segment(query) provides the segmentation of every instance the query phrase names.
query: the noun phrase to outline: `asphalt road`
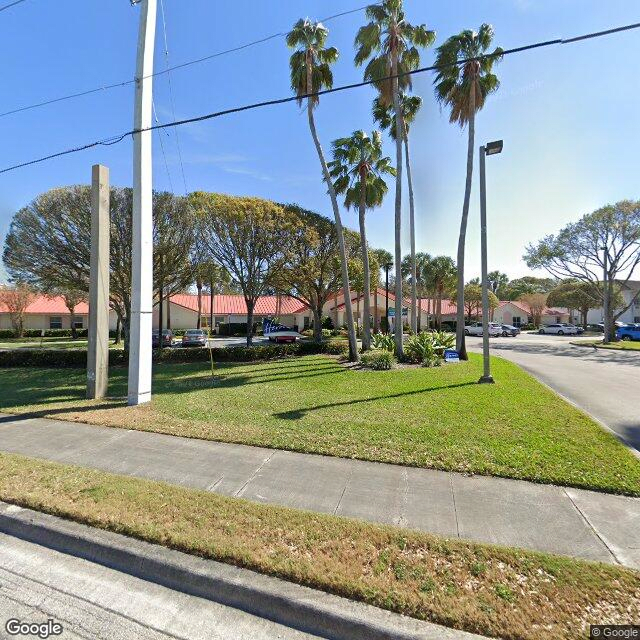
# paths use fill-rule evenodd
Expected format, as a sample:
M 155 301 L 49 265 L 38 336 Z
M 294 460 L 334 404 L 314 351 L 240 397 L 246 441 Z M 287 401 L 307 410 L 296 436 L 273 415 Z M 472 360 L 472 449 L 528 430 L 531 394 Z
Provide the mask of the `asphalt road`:
M 490 352 L 516 363 L 611 429 L 630 446 L 640 452 L 640 352 L 596 349 L 572 345 L 571 341 L 582 340 L 575 336 L 557 336 L 533 334 L 521 334 L 514 338 L 492 338 L 490 342 Z M 478 352 L 482 350 L 481 338 L 467 336 L 467 346 L 470 351 Z
M 311 640 L 315 637 L 213 602 L 177 592 L 81 559 L 64 554 L 0 533 L 0 638 L 16 637 L 7 633 L 6 623 L 11 618 L 30 623 L 45 623 L 49 618 L 62 625 L 64 632 L 51 638 L 98 640 L 274 640 Z

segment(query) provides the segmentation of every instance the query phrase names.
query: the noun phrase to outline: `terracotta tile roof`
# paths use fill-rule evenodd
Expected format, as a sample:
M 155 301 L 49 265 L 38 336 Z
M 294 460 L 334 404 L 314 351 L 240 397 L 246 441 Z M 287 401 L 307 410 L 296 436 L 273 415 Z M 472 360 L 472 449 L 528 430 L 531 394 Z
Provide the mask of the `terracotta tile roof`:
M 52 297 L 42 295 L 36 297 L 32 303 L 25 310 L 25 314 L 66 315 L 70 315 L 69 311 L 66 306 L 62 296 Z M 82 302 L 75 307 L 75 315 L 87 315 L 89 312 L 88 303 Z M 0 313 L 8 313 L 8 308 L 0 302 Z
M 500 301 L 499 307 L 509 304 L 521 310 L 531 316 L 531 311 L 529 305 L 522 301 Z M 553 308 L 545 307 L 541 315 L 566 315 L 568 312 L 568 310 L 563 308 Z
M 214 314 L 221 315 L 246 315 L 247 309 L 243 295 L 214 295 Z M 260 315 L 275 315 L 277 306 L 277 296 L 263 296 L 258 299 L 253 313 Z M 305 312 L 306 308 L 301 302 L 292 297 L 282 296 L 280 300 L 280 315 L 288 315 Z M 171 297 L 171 302 L 197 313 L 198 307 L 197 294 L 178 294 Z M 208 293 L 202 293 L 202 314 L 210 314 L 210 297 Z

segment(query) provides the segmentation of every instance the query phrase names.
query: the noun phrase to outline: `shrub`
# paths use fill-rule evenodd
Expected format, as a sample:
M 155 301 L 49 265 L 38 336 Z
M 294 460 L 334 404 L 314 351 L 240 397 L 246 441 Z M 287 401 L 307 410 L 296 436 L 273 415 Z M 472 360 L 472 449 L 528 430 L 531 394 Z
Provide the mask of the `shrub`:
M 210 349 L 215 362 L 246 362 L 277 359 L 296 356 L 320 354 L 343 355 L 346 351 L 348 344 L 342 340 L 322 343 L 309 342 L 281 345 L 273 344 Z M 0 351 L 0 367 L 86 368 L 88 353 L 84 350 L 30 349 L 28 350 L 12 350 Z M 153 350 L 153 362 L 158 363 L 174 363 L 205 362 L 210 359 L 209 350 L 205 348 L 195 349 L 165 348 Z M 112 366 L 123 365 L 128 362 L 128 353 L 120 350 L 110 350 L 108 363 Z
M 329 328 L 323 328 L 322 331 L 322 337 L 326 339 L 332 337 L 333 333 L 333 331 Z
M 325 316 L 322 320 L 322 328 L 324 329 L 333 330 L 334 328 L 334 323 L 331 317 L 329 316 Z
M 395 353 L 395 344 L 394 335 L 387 333 L 379 333 L 377 334 L 373 334 L 372 339 L 372 343 L 374 348 L 386 351 L 391 353 Z
M 219 335 L 224 336 L 247 336 L 247 322 L 244 323 L 223 323 L 219 324 L 218 331 Z M 253 335 L 257 335 L 258 324 L 254 323 Z
M 444 350 L 453 347 L 455 340 L 455 335 L 440 331 L 434 332 L 422 332 L 416 335 L 410 336 L 407 340 L 404 347 L 404 354 L 407 361 L 415 363 L 422 363 L 428 366 L 432 366 L 443 357 Z
M 388 370 L 392 368 L 395 362 L 395 357 L 390 351 L 384 350 L 372 350 L 362 354 L 361 361 L 362 366 L 374 370 Z

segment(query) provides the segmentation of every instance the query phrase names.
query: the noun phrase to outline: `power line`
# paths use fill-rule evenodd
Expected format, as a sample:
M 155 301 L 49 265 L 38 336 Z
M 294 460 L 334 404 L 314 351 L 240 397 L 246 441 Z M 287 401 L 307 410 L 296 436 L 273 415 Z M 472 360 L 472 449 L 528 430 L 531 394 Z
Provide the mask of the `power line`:
M 136 82 L 135 78 L 120 82 L 104 85 L 90 89 L 54 98 L 10 110 L 0 114 L 0 118 L 26 111 L 73 99 L 74 99 L 100 92 L 131 85 Z M 232 53 L 237 52 L 274 39 L 286 36 L 288 32 L 280 32 L 257 40 L 225 50 L 214 53 L 209 55 L 160 70 L 143 77 L 143 79 L 171 73 L 173 71 L 185 68 L 223 56 Z M 364 10 L 367 6 L 363 6 L 358 8 L 346 11 L 329 16 L 321 20 L 321 22 L 327 22 L 334 19 Z M 18 0 L 18 2 L 23 2 L 27 0 Z
M 164 51 L 166 68 L 169 69 L 169 59 L 168 42 L 164 4 L 163 0 L 160 0 L 162 22 L 164 41 Z M 174 130 L 176 144 L 181 171 L 185 195 L 187 195 L 188 191 L 179 137 L 177 127 Z M 168 72 L 167 76 L 169 91 L 170 103 L 173 119 L 176 120 L 175 104 L 172 85 L 171 76 Z
M 164 143 L 162 137 L 162 131 L 157 131 L 164 163 L 171 192 L 174 192 L 172 181 L 170 173 L 167 159 L 164 147 Z M 152 99 L 152 106 L 155 123 L 159 123 L 159 121 L 154 101 Z
M 1 12 L 14 6 L 26 1 L 27 0 L 15 0 L 15 1 L 1 7 L 0 8 L 0 12 Z
M 99 146 L 113 145 L 134 134 L 148 131 L 159 130 L 207 120 L 232 114 L 264 107 L 277 105 L 305 99 L 344 91 L 366 86 L 396 77 L 402 77 L 442 69 L 453 66 L 461 66 L 474 61 L 479 61 L 495 57 L 501 57 L 554 45 L 568 44 L 640 28 L 639 22 L 610 29 L 586 34 L 566 39 L 556 39 L 525 45 L 504 50 L 502 52 L 464 59 L 443 65 L 431 65 L 394 75 L 390 75 L 372 80 L 353 83 L 298 96 L 292 96 L 249 104 L 190 118 L 152 126 L 144 129 L 129 131 L 118 136 L 59 152 L 0 170 L 0 175 L 19 168 L 43 162 L 47 160 Z

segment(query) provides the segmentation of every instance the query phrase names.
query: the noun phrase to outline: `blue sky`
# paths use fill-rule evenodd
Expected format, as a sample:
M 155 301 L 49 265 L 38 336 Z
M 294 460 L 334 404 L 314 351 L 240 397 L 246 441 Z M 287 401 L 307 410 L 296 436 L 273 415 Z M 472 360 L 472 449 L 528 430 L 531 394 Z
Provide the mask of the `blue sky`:
M 517 277 L 529 272 L 520 258 L 526 245 L 608 202 L 637 197 L 640 166 L 637 63 L 640 52 L 640 30 L 595 40 L 509 56 L 495 68 L 503 84 L 478 117 L 477 143 L 503 137 L 504 153 L 488 160 L 490 266 Z M 1 112 L 50 98 L 133 77 L 139 11 L 126 0 L 94 0 L 84 3 L 68 0 L 29 0 L 0 14 L 0 51 L 4 62 Z M 332 216 L 303 110 L 293 102 L 178 128 L 188 191 L 198 189 L 259 196 L 297 204 Z M 453 33 L 489 22 L 495 27 L 496 43 L 506 48 L 640 21 L 640 9 L 631 0 L 460 0 L 404 0 L 408 19 L 437 31 L 437 45 Z M 451 124 L 434 100 L 431 74 L 416 76 L 413 90 L 424 98 L 424 105 L 411 133 L 417 212 L 417 249 L 455 256 L 465 174 L 466 133 Z M 164 0 L 171 65 L 287 30 L 300 17 L 321 18 L 362 5 L 358 0 L 257 1 Z M 132 127 L 133 89 L 131 85 L 0 119 L 1 165 L 6 166 L 125 131 Z M 288 55 L 282 37 L 171 74 L 177 119 L 289 94 Z M 4 239 L 13 213 L 41 192 L 57 186 L 89 182 L 92 163 L 109 165 L 113 185 L 131 185 L 131 140 L 118 145 L 87 151 L 0 175 L 0 240 Z M 332 139 L 373 127 L 370 112 L 374 91 L 368 87 L 323 97 L 315 117 L 326 152 Z M 329 21 L 330 41 L 342 53 L 334 71 L 335 85 L 361 80 L 363 70 L 353 66 L 353 38 L 365 15 L 360 12 Z M 154 138 L 154 187 L 184 192 L 174 130 L 162 134 L 170 181 L 156 134 Z M 393 185 L 382 208 L 369 214 L 368 233 L 372 246 L 393 248 Z M 467 244 L 467 271 L 470 278 L 479 273 L 478 183 L 476 171 Z M 157 77 L 154 92 L 159 121 L 173 120 L 166 76 Z M 159 19 L 156 70 L 164 68 L 161 23 Z M 431 64 L 436 53 L 431 48 L 423 53 L 422 64 Z M 355 212 L 345 213 L 347 225 L 357 227 Z M 403 246 L 409 247 L 406 223 Z M 395 157 L 389 142 L 386 152 Z

